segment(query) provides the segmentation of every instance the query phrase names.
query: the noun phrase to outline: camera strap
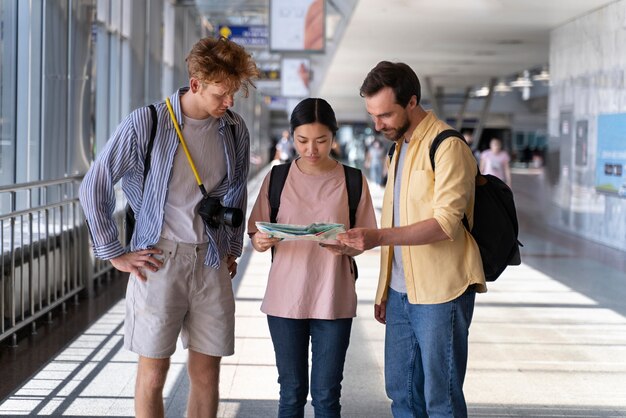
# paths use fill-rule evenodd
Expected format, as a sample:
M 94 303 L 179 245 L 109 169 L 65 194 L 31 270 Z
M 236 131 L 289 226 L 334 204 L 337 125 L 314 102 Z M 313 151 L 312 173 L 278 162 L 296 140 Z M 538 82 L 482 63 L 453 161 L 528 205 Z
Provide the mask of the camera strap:
M 204 198 L 208 197 L 208 195 L 196 168 L 186 144 L 183 137 L 182 132 L 178 123 L 171 104 L 169 98 L 165 99 L 168 110 L 176 131 L 181 144 L 188 160 L 201 192 Z

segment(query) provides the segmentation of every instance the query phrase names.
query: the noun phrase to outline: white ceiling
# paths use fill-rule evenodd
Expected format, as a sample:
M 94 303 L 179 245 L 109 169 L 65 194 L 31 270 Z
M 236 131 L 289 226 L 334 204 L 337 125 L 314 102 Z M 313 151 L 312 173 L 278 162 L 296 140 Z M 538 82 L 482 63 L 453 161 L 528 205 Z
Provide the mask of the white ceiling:
M 324 72 L 324 78 L 317 95 L 326 99 L 334 106 L 340 120 L 365 118 L 364 105 L 358 95 L 359 88 L 368 71 L 381 60 L 407 62 L 421 78 L 423 91 L 425 78 L 430 77 L 434 86 L 444 87 L 444 92 L 463 91 L 466 86 L 484 84 L 492 77 L 510 76 L 525 69 L 547 64 L 549 60 L 549 39 L 551 30 L 571 20 L 612 2 L 607 0 L 359 0 L 332 59 Z

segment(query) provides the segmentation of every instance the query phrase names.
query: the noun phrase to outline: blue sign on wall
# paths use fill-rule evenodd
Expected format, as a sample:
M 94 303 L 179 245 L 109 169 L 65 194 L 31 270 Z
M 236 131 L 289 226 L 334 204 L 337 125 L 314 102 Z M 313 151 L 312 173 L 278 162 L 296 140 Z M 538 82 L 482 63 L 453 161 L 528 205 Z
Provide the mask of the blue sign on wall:
M 267 26 L 260 25 L 250 26 L 219 25 L 219 34 L 244 47 L 255 46 L 264 47 L 268 45 L 268 30 Z
M 621 114 L 607 114 L 598 116 L 598 131 L 596 169 L 596 190 L 603 193 L 615 194 L 621 197 L 626 197 L 626 113 Z

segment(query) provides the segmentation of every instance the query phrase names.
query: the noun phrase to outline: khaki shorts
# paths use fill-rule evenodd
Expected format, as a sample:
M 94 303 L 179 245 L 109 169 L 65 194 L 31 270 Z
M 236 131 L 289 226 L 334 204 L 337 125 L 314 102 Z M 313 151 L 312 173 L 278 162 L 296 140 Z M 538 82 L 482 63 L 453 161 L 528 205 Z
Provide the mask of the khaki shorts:
M 129 350 L 147 358 L 168 358 L 175 352 L 177 338 L 180 332 L 183 346 L 199 353 L 218 357 L 232 355 L 234 351 L 234 321 L 235 305 L 231 279 L 224 259 L 217 270 L 204 264 L 208 244 L 197 245 L 178 243 L 161 238 L 156 247 L 162 250 L 163 254 L 155 256 L 163 261 L 163 265 L 157 273 L 144 269 L 147 279 L 146 283 L 138 279 L 134 275 L 130 275 L 126 296 L 126 309 L 124 346 Z

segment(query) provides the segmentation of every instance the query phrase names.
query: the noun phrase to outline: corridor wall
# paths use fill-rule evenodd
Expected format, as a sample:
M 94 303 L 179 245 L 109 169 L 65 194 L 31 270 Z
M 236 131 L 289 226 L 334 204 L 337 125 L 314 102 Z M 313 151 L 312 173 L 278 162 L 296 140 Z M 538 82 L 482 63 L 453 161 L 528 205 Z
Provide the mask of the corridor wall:
M 600 243 L 626 250 L 626 0 L 620 0 L 557 28 L 551 35 L 550 61 L 551 81 L 549 105 L 549 155 L 546 182 L 551 191 L 552 200 L 546 214 L 551 224 Z

